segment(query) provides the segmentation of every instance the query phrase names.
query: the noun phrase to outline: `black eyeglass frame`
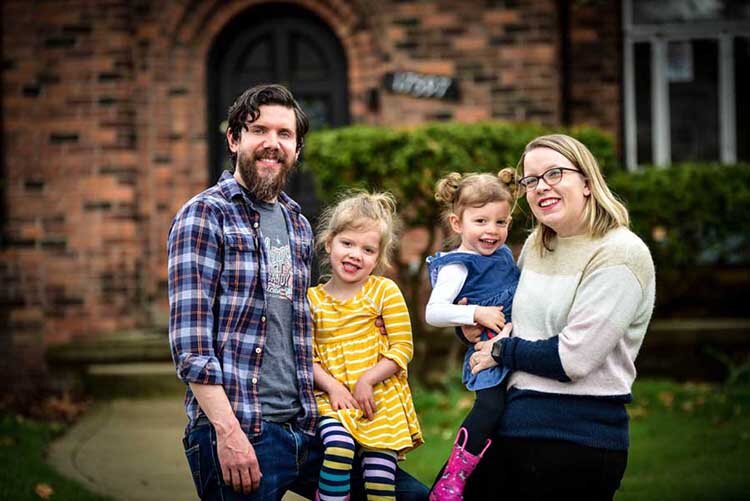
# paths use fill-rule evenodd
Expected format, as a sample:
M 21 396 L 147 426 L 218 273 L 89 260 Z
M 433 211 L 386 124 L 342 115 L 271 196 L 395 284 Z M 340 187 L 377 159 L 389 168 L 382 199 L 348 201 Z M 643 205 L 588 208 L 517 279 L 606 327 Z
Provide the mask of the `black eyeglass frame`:
M 564 171 L 577 172 L 585 176 L 581 170 L 577 169 L 557 166 L 548 169 L 540 175 L 536 176 L 532 175 L 523 177 L 518 181 L 518 185 L 525 191 L 533 190 L 538 185 L 539 181 L 543 179 L 548 186 L 553 186 L 560 183 L 562 180 Z M 550 183 L 545 177 L 551 172 L 556 170 L 562 171 L 561 172 L 559 180 Z M 535 180 L 530 184 L 531 180 Z

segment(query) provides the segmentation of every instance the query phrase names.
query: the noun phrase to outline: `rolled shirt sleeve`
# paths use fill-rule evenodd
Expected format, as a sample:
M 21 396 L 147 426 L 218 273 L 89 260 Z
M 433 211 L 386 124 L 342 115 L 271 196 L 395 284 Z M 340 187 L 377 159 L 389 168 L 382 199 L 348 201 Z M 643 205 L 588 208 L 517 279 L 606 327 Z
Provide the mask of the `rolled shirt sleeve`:
M 220 225 L 210 206 L 203 202 L 197 201 L 184 207 L 174 220 L 168 238 L 168 284 L 170 311 L 169 334 L 170 346 L 178 377 L 185 383 L 211 384 L 216 385 L 223 383 L 221 365 L 214 351 L 215 300 L 222 266 L 221 259 L 222 239 Z

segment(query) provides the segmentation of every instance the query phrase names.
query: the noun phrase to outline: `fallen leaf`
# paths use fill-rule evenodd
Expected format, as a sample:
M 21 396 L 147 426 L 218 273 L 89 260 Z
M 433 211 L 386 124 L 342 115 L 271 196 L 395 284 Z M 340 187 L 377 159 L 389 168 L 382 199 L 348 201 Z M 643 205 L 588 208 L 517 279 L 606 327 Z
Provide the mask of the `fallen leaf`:
M 457 408 L 461 410 L 465 410 L 471 408 L 474 403 L 474 397 L 473 395 L 471 396 L 467 396 L 459 399 L 457 403 Z
M 648 412 L 646 408 L 643 406 L 635 406 L 628 409 L 631 418 L 633 419 L 637 419 L 642 418 L 648 416 Z
M 53 488 L 49 484 L 43 483 L 38 483 L 35 487 L 35 493 L 42 499 L 50 499 L 54 492 Z
M 675 399 L 674 393 L 667 391 L 663 391 L 658 394 L 659 401 L 660 400 L 665 407 L 670 408 L 671 408 L 674 402 L 674 397 Z
M 11 447 L 15 445 L 16 445 L 16 439 L 10 436 L 0 436 L 0 447 Z

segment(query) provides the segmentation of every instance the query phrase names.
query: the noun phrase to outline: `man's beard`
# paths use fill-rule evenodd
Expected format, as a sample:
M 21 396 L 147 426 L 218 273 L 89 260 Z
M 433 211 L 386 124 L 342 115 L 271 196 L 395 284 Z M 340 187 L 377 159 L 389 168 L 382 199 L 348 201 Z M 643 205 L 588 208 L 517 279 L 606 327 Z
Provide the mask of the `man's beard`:
M 242 180 L 248 190 L 254 198 L 263 201 L 272 201 L 276 200 L 286 183 L 289 175 L 294 168 L 295 160 L 290 162 L 287 156 L 280 150 L 264 149 L 259 151 L 250 153 L 246 156 L 242 152 L 238 152 L 238 158 L 239 172 Z M 277 172 L 262 176 L 258 172 L 261 167 L 256 167 L 256 161 L 266 157 L 276 158 L 280 162 L 281 167 Z

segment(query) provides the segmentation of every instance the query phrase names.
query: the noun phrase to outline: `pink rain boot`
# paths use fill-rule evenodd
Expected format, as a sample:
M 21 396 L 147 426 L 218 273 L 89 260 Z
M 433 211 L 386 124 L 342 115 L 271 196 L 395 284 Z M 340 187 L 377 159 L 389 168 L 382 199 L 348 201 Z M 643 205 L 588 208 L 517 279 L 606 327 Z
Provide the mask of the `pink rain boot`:
M 446 501 L 463 500 L 463 493 L 466 481 L 476 467 L 491 443 L 491 439 L 488 439 L 486 445 L 479 455 L 474 455 L 465 450 L 465 446 L 468 436 L 468 431 L 462 426 L 457 434 L 455 442 L 443 473 L 432 489 L 429 495 L 429 501 Z M 459 444 L 462 431 L 464 435 L 463 442 Z

